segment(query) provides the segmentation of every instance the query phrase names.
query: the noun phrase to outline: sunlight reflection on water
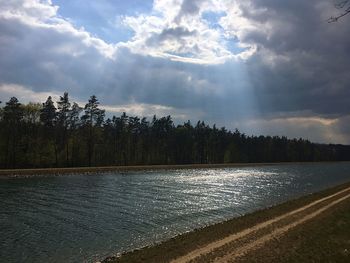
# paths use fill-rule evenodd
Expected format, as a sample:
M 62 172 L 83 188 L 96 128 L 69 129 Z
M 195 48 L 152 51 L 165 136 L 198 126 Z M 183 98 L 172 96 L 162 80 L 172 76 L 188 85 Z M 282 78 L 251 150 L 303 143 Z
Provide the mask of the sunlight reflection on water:
M 316 191 L 350 180 L 350 163 L 340 164 L 288 165 L 216 169 L 193 169 L 164 171 L 143 171 L 120 174 L 114 173 L 107 173 L 96 175 L 83 175 L 7 180 L 0 180 L 1 217 L 0 246 L 3 261 L 8 262 L 69 262 L 94 261 L 115 253 L 151 244 L 188 231 L 288 200 L 304 194 Z

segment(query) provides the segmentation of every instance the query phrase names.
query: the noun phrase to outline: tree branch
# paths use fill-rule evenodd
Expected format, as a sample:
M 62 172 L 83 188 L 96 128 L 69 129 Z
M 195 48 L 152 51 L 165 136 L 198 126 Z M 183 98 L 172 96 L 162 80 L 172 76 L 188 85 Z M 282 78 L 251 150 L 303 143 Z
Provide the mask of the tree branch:
M 338 3 L 335 3 L 335 8 L 339 9 L 343 9 L 344 11 L 340 14 L 339 15 L 330 17 L 327 21 L 329 23 L 336 22 L 341 18 L 345 16 L 350 13 L 350 0 L 345 0 Z

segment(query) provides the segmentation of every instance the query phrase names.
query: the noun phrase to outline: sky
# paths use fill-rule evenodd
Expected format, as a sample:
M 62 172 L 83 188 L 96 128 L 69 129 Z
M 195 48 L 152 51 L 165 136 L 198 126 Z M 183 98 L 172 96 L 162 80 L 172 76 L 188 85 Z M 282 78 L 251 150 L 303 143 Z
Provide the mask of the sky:
M 334 7 L 334 0 L 220 0 L 98 0 L 0 0 L 0 101 L 7 102 L 13 95 L 23 102 L 44 102 L 50 94 L 56 99 L 67 90 L 72 100 L 84 106 L 90 95 L 96 95 L 109 116 L 125 111 L 129 114 L 148 117 L 172 115 L 177 124 L 189 120 L 194 123 L 198 120 L 232 129 L 237 128 L 248 135 L 275 135 L 309 139 L 314 142 L 350 144 L 350 14 L 333 23 L 327 23 L 328 18 L 342 12 Z

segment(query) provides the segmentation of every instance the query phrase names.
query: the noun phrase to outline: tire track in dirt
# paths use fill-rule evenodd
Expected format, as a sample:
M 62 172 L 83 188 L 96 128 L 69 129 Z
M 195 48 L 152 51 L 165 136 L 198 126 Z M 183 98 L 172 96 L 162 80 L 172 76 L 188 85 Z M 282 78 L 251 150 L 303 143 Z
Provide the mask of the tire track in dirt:
M 185 255 L 171 261 L 171 263 L 185 263 L 212 252 L 232 242 L 236 241 L 249 235 L 252 235 L 258 231 L 270 226 L 275 223 L 304 211 L 308 210 L 321 203 L 345 193 L 350 190 L 350 187 L 331 195 L 322 198 L 312 202 L 309 204 L 282 215 L 258 224 L 252 227 L 231 235 L 225 238 L 213 242 L 203 247 L 197 249 Z M 227 255 L 221 258 L 216 259 L 215 262 L 226 262 L 231 261 L 249 251 L 263 244 L 272 239 L 285 233 L 290 229 L 311 219 L 318 215 L 327 209 L 350 197 L 350 193 L 313 212 L 287 225 L 277 228 L 270 233 L 257 238 L 253 241 L 246 244 L 243 244 Z
M 310 220 L 317 216 L 326 210 L 334 206 L 350 197 L 350 194 L 342 197 L 319 209 L 312 213 L 307 215 L 296 221 L 283 227 L 278 228 L 270 233 L 259 238 L 253 242 L 247 244 L 235 250 L 229 254 L 216 260 L 214 261 L 218 263 L 234 262 L 238 258 L 244 255 L 250 251 L 259 248 L 267 242 L 271 240 L 279 237 L 287 232 L 293 228 Z

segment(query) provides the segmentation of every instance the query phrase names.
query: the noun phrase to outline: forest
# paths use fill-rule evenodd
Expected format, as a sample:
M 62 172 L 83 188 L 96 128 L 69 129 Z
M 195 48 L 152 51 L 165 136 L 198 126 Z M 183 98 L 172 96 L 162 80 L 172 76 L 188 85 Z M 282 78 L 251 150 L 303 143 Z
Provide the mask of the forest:
M 154 116 L 150 121 L 146 117 L 129 116 L 125 113 L 107 119 L 104 110 L 100 108 L 99 102 L 95 95 L 91 96 L 85 106 L 81 107 L 75 102 L 71 103 L 67 91 L 55 103 L 50 95 L 44 103 L 34 103 L 22 104 L 14 96 L 7 102 L 0 104 L 0 168 L 31 168 L 132 165 L 171 164 L 244 163 L 249 162 L 299 162 L 322 161 L 341 161 L 350 160 L 350 146 L 326 144 L 318 144 L 302 139 L 289 139 L 283 136 L 248 136 L 238 130 L 232 131 L 228 130 L 224 127 L 219 128 L 199 121 L 194 125 L 189 121 L 182 124 L 175 125 L 171 116 L 161 117 Z

